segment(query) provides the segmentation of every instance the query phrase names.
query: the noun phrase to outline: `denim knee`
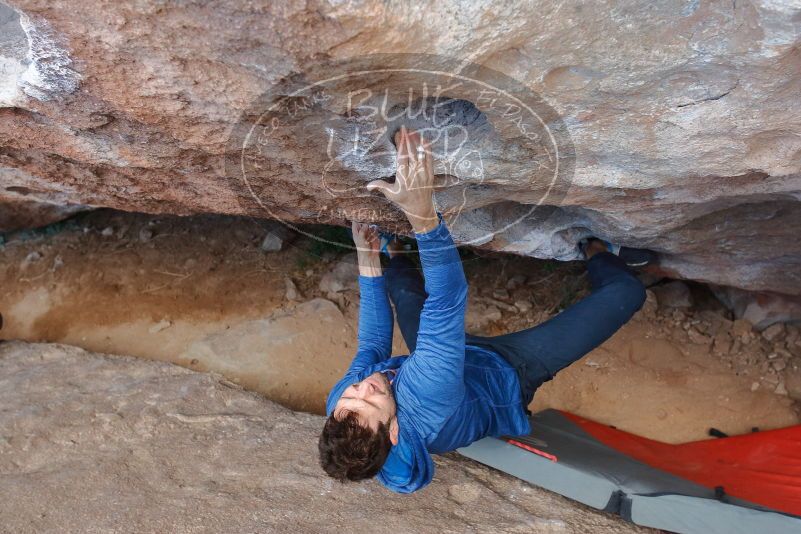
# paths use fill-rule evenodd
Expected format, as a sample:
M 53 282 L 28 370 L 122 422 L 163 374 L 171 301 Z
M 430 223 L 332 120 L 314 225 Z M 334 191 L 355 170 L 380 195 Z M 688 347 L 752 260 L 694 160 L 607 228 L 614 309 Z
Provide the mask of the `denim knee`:
M 623 278 L 619 283 L 618 289 L 620 292 L 621 303 L 632 315 L 640 310 L 646 299 L 646 293 L 644 285 L 635 277 L 633 275 Z

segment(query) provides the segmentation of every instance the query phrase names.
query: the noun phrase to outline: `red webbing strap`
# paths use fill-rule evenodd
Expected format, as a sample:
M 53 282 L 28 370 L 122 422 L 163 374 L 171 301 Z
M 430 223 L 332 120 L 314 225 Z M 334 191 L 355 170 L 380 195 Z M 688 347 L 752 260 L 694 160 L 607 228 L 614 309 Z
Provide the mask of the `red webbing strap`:
M 545 452 L 536 448 L 516 440 L 512 439 L 506 439 L 507 443 L 511 444 L 518 447 L 548 459 L 553 462 L 557 462 L 558 461 L 556 456 Z

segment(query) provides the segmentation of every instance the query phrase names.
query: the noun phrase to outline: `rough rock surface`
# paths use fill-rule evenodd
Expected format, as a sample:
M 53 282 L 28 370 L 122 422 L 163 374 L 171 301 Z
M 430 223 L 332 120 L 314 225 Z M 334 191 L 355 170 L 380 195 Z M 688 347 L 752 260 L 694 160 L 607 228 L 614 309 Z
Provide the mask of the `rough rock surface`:
M 373 0 L 354 2 L 254 2 L 242 0 L 161 3 L 31 0 L 5 0 L 15 11 L 0 3 L 0 199 L 27 194 L 37 198 L 59 197 L 59 204 L 164 213 L 216 212 L 279 216 L 287 220 L 343 223 L 346 209 L 387 207 L 375 193 L 366 201 L 359 185 L 391 170 L 391 159 L 336 161 L 333 182 L 353 188 L 332 200 L 319 179 L 327 173 L 326 140 L 347 138 L 354 123 L 335 103 L 356 87 L 342 81 L 332 87 L 333 100 L 315 101 L 314 113 L 297 115 L 286 134 L 269 140 L 256 163 L 263 173 L 250 190 L 232 175 L 239 153 L 230 133 L 266 91 L 288 80 L 309 81 L 316 65 L 369 54 L 426 52 L 438 56 L 408 64 L 447 68 L 443 55 L 491 68 L 490 81 L 516 79 L 515 95 L 530 90 L 547 103 L 546 124 L 562 130 L 568 146 L 560 180 L 547 196 L 539 188 L 540 161 L 484 102 L 455 87 L 445 96 L 471 101 L 479 115 L 465 113 L 473 152 L 483 157 L 480 179 L 458 165 L 450 171 L 460 181 L 441 203 L 462 202 L 464 226 L 459 234 L 466 241 L 516 222 L 515 226 L 481 241 L 482 246 L 543 257 L 571 258 L 576 238 L 592 233 L 626 245 L 652 248 L 663 253 L 663 267 L 678 276 L 749 289 L 801 295 L 801 244 L 795 235 L 801 223 L 801 110 L 797 102 L 801 83 L 801 4 L 790 0 L 742 2 L 600 2 L 593 5 L 513 1 L 441 2 L 431 5 Z M 386 225 L 400 220 L 399 212 L 385 210 L 366 217 Z M 373 80 L 369 89 L 399 88 L 397 79 Z M 260 202 L 246 200 L 255 189 Z M 482 74 L 469 65 L 465 72 Z
M 186 362 L 197 370 L 220 369 L 229 377 L 235 377 L 238 383 L 251 390 L 262 392 L 271 399 L 298 410 L 313 411 L 323 404 L 328 392 L 341 377 L 342 369 L 350 363 L 351 349 L 347 346 L 355 333 L 333 301 L 317 298 L 297 305 L 291 310 L 278 312 L 266 318 L 242 322 L 193 342 L 178 358 L 178 362 Z M 309 399 L 308 392 L 319 392 L 317 398 Z M 303 358 L 298 352 L 312 356 Z
M 369 532 L 646 532 L 615 517 L 597 512 L 454 455 L 437 460 L 437 476 L 429 488 L 410 496 L 392 495 L 375 482 L 342 486 L 327 478 L 316 463 L 316 437 L 322 422 L 320 417 L 292 412 L 215 376 L 191 371 L 174 365 L 93 354 L 68 346 L 7 342 L 0 345 L 0 524 L 8 532 L 278 532 L 364 531 Z

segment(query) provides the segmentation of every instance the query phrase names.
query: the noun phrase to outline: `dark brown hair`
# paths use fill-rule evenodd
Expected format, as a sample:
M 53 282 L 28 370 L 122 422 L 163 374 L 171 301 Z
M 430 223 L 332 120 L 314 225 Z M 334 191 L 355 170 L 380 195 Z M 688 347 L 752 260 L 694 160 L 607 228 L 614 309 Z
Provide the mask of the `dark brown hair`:
M 392 447 L 388 427 L 381 422 L 376 432 L 360 425 L 356 414 L 350 413 L 338 421 L 332 414 L 327 420 L 321 433 L 318 445 L 321 466 L 328 475 L 342 482 L 347 480 L 356 481 L 373 477 L 380 471 Z

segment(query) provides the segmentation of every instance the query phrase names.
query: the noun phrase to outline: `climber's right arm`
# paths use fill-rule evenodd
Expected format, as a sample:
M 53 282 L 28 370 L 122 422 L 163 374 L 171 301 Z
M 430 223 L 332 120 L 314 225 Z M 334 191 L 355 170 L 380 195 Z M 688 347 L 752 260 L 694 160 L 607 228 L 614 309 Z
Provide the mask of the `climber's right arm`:
M 415 231 L 424 275 L 427 297 L 421 312 L 416 349 L 404 366 L 404 372 L 396 387 L 399 402 L 404 402 L 408 411 L 417 412 L 416 423 L 425 436 L 439 432 L 442 423 L 460 403 L 464 395 L 464 367 L 465 345 L 464 321 L 467 297 L 467 285 L 458 252 L 446 225 L 435 209 L 433 201 L 434 183 L 433 165 L 430 149 L 418 134 L 409 134 L 403 127 L 395 141 L 398 148 L 398 170 L 394 184 L 379 180 L 370 183 L 367 188 L 380 190 L 403 210 Z
M 354 241 L 356 246 L 360 273 L 359 277 L 360 301 L 358 332 L 358 348 L 348 372 L 355 371 L 391 357 L 394 320 L 388 297 L 379 257 L 378 236 L 376 230 L 365 223 L 352 222 L 352 229 Z

